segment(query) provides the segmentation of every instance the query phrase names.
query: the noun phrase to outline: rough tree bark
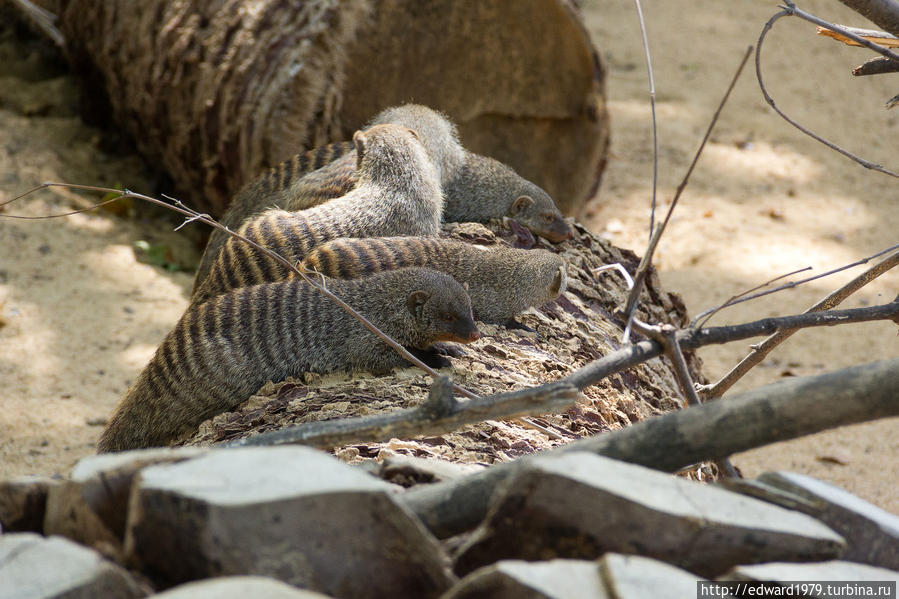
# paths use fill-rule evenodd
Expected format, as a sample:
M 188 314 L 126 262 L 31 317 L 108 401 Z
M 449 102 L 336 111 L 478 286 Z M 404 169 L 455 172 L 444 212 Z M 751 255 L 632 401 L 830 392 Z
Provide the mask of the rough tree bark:
M 604 98 L 604 70 L 570 0 L 483 0 L 472 4 L 447 0 L 315 0 L 289 2 L 285 0 L 221 0 L 213 3 L 179 0 L 102 0 L 61 0 L 60 25 L 70 60 L 93 81 L 96 95 L 105 90 L 115 117 L 134 137 L 142 152 L 172 175 L 179 194 L 213 215 L 221 214 L 235 189 L 265 167 L 310 147 L 347 138 L 382 108 L 412 100 L 444 111 L 460 125 L 463 142 L 473 151 L 497 157 L 547 189 L 566 213 L 575 214 L 598 186 L 608 142 L 608 118 Z

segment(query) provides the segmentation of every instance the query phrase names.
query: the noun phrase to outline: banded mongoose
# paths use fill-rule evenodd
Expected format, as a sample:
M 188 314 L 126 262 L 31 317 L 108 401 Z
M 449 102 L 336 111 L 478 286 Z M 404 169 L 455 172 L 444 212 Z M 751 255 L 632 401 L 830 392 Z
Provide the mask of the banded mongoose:
M 240 288 L 188 309 L 119 404 L 98 442 L 98 453 L 165 445 L 209 418 L 242 402 L 269 380 L 279 381 L 306 371 L 323 372 L 364 368 L 379 373 L 409 363 L 330 299 L 298 278 L 285 281 Z M 406 268 L 352 280 L 329 282 L 329 289 L 356 308 L 367 319 L 404 346 L 424 354 L 435 342 L 452 341 L 467 343 L 479 338 L 466 290 L 449 275 L 424 268 Z
M 367 127 L 388 123 L 404 125 L 416 130 L 437 169 L 446 198 L 443 215 L 445 222 L 487 221 L 493 218 L 510 217 L 537 234 L 553 242 L 571 238 L 572 230 L 547 193 L 536 185 L 518 175 L 513 169 L 493 159 L 469 152 L 460 143 L 456 127 L 445 115 L 422 105 L 408 104 L 386 109 L 375 117 Z M 233 230 L 250 217 L 274 206 L 291 211 L 309 208 L 345 194 L 354 186 L 356 175 L 351 143 L 339 142 L 297 155 L 274 167 L 242 188 L 236 195 L 220 221 Z M 227 238 L 223 232 L 214 229 L 199 267 L 196 282 L 202 282 Z
M 301 260 L 313 247 L 339 237 L 364 237 L 398 235 L 435 235 L 439 229 L 443 198 L 435 168 L 414 131 L 401 125 L 386 124 L 375 126 L 354 135 L 358 176 L 355 187 L 347 194 L 324 204 L 296 212 L 272 209 L 244 223 L 238 231 L 255 242 L 279 253 L 293 262 Z M 239 239 L 231 237 L 226 242 L 205 278 L 195 285 L 192 302 L 199 303 L 215 295 L 237 287 L 286 278 L 288 272 L 286 268 Z
M 355 278 L 376 272 L 410 266 L 425 266 L 448 274 L 463 284 L 467 284 L 475 319 L 493 324 L 506 324 L 528 307 L 543 305 L 555 299 L 564 291 L 567 280 L 566 267 L 564 258 L 545 250 L 524 250 L 505 247 L 487 248 L 455 240 L 419 237 L 390 237 L 361 239 L 337 239 L 316 248 L 306 257 L 300 266 L 329 277 L 343 279 Z

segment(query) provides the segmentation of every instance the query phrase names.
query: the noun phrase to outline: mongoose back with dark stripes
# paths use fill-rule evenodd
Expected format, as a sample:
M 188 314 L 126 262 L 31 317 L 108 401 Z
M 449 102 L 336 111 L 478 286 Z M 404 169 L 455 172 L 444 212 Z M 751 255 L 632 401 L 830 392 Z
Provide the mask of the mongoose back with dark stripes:
M 313 247 L 339 237 L 364 237 L 398 235 L 435 235 L 439 229 L 443 198 L 434 166 L 426 154 L 414 131 L 400 125 L 384 124 L 355 134 L 359 177 L 355 187 L 346 195 L 315 207 L 295 212 L 276 209 L 268 210 L 244 223 L 238 230 L 241 234 L 295 262 L 301 260 Z M 283 279 L 289 270 L 241 240 L 231 237 L 226 242 L 205 278 L 194 289 L 192 302 L 198 303 L 236 287 Z
M 485 222 L 493 218 L 511 217 L 536 234 L 554 242 L 571 238 L 571 229 L 548 194 L 541 188 L 523 178 L 507 165 L 490 158 L 467 151 L 460 143 L 456 127 L 445 115 L 422 105 L 408 104 L 386 109 L 374 118 L 368 126 L 390 123 L 403 125 L 416 130 L 437 170 L 445 196 L 443 218 L 445 222 Z M 274 206 L 290 211 L 305 209 L 344 195 L 353 187 L 357 177 L 351 143 L 340 142 L 297 155 L 273 168 L 238 192 L 220 222 L 233 229 L 255 214 Z M 197 273 L 197 284 L 204 279 L 227 237 L 220 231 L 213 231 Z
M 307 371 L 324 372 L 365 368 L 380 373 L 409 363 L 331 300 L 299 278 L 286 281 L 241 288 L 189 308 L 164 341 L 116 409 L 98 443 L 98 452 L 105 452 L 166 445 L 205 420 L 242 402 L 269 380 L 277 381 Z M 424 268 L 407 268 L 353 280 L 329 282 L 329 289 L 346 301 L 389 336 L 410 349 L 426 350 L 439 341 L 470 342 L 480 337 L 471 315 L 470 301 L 464 288 L 448 275 Z
M 337 239 L 314 249 L 302 263 L 302 267 L 332 278 L 349 279 L 387 270 L 411 266 L 425 266 L 448 274 L 461 283 L 467 284 L 475 318 L 485 323 L 504 324 L 529 307 L 543 305 L 557 298 L 567 283 L 566 266 L 563 258 L 547 250 L 526 250 L 503 247 L 487 248 L 453 240 L 418 237 L 391 237 L 362 239 Z

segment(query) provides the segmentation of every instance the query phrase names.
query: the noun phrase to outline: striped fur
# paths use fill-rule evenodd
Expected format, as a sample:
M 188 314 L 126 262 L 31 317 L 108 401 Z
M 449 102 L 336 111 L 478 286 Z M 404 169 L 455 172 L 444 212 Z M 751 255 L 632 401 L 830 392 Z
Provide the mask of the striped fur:
M 366 237 L 392 235 L 434 235 L 438 232 L 443 199 L 434 168 L 413 133 L 407 128 L 396 125 L 381 125 L 369 129 L 365 134 L 357 133 L 359 169 L 359 180 L 355 188 L 346 195 L 316 207 L 296 212 L 272 209 L 244 223 L 239 232 L 259 244 L 275 251 L 293 263 L 300 261 L 315 246 L 340 237 Z M 282 279 L 288 274 L 286 269 L 251 246 L 235 238 L 228 238 L 203 283 L 194 288 L 192 303 L 198 303 L 237 287 Z
M 244 401 L 269 380 L 278 381 L 305 371 L 326 372 L 339 370 L 368 369 L 379 373 L 408 363 L 318 290 L 297 279 L 242 288 L 189 308 L 167 337 L 118 406 L 97 444 L 99 453 L 168 444 L 203 421 Z M 348 281 L 333 281 L 328 288 L 346 301 L 403 346 L 424 351 L 438 341 L 470 342 L 478 337 L 467 294 L 461 285 L 447 275 L 423 268 L 408 268 Z
M 423 237 L 391 237 L 363 239 L 337 239 L 314 249 L 301 264 L 303 268 L 334 278 L 351 279 L 382 271 L 411 266 L 425 266 L 448 274 L 461 283 L 467 284 L 475 317 L 484 322 L 498 324 L 506 323 L 519 313 L 532 306 L 539 306 L 555 299 L 564 290 L 567 278 L 564 258 L 545 250 L 523 250 L 504 247 L 486 248 L 458 241 Z
M 247 220 L 272 207 L 287 207 L 292 198 L 292 186 L 306 174 L 316 171 L 347 154 L 351 158 L 349 172 L 332 173 L 327 185 L 322 185 L 320 190 L 322 201 L 342 196 L 352 189 L 356 183 L 355 166 L 355 147 L 353 142 L 339 142 L 319 147 L 297 155 L 273 167 L 238 191 L 219 223 L 235 231 Z M 229 236 L 216 228 L 211 234 L 196 274 L 195 287 L 204 280 Z

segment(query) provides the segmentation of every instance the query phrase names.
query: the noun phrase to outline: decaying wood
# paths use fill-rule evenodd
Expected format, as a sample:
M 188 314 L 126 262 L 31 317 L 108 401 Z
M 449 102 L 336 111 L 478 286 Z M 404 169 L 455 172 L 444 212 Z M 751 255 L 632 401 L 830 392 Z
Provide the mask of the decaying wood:
M 727 401 L 707 403 L 647 420 L 621 430 L 570 443 L 542 455 L 551 455 L 563 451 L 586 451 L 664 471 L 672 472 L 699 461 L 721 458 L 759 446 L 811 434 L 839 426 L 899 415 L 899 358 L 845 369 L 817 376 L 791 379 L 745 392 Z M 492 491 L 512 472 L 517 463 L 496 465 L 479 473 L 454 481 L 416 487 L 402 495 L 404 501 L 437 537 L 447 537 L 474 528 L 484 517 Z
M 61 3 L 60 26 L 72 64 L 87 75 L 93 98 L 107 94 L 115 119 L 131 133 L 143 154 L 171 174 L 179 196 L 212 215 L 220 215 L 237 188 L 265 168 L 303 150 L 333 141 L 350 139 L 354 131 L 385 107 L 414 100 L 445 112 L 460 125 L 463 142 L 470 150 L 505 161 L 526 177 L 546 188 L 564 212 L 575 214 L 598 185 L 608 143 L 608 117 L 604 99 L 604 70 L 571 0 L 532 0 L 527 2 L 434 0 L 423 6 L 419 0 L 255 0 L 226 0 L 215 3 L 146 0 L 137 8 L 131 0 L 67 0 Z
M 851 71 L 854 76 L 864 76 L 891 73 L 899 71 L 899 62 L 883 57 L 878 56 L 869 60 L 862 64 L 856 67 Z

